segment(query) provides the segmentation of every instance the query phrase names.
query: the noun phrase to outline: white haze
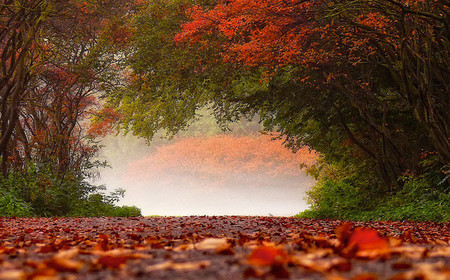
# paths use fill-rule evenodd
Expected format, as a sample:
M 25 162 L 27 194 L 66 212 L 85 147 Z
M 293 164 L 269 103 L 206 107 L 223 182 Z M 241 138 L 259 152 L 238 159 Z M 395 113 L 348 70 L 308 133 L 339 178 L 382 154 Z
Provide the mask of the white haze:
M 148 146 L 144 140 L 131 135 L 123 136 L 107 136 L 102 143 L 106 146 L 102 149 L 102 158 L 108 161 L 112 168 L 104 169 L 100 171 L 101 179 L 95 184 L 105 184 L 110 191 L 120 187 L 126 190 L 125 197 L 117 204 L 122 205 L 134 205 L 141 208 L 143 216 L 154 215 L 170 216 L 193 215 L 259 215 L 292 216 L 306 209 L 307 205 L 304 199 L 304 193 L 314 183 L 313 179 L 309 178 L 300 171 L 298 176 L 282 177 L 275 177 L 264 174 L 252 174 L 234 173 L 225 181 L 218 182 L 213 178 L 208 179 L 182 175 L 168 172 L 150 180 L 143 174 L 133 177 L 129 177 L 130 164 L 140 159 L 150 156 L 156 149 L 152 146 Z

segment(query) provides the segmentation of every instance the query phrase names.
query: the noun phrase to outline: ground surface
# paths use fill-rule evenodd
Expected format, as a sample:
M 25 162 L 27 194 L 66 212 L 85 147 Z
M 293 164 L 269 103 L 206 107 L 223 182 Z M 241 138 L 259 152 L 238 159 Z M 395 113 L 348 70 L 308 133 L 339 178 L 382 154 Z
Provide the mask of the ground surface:
M 376 222 L 351 224 L 333 220 L 306 220 L 291 218 L 265 217 L 214 217 L 196 216 L 190 217 L 112 218 L 0 218 L 0 279 L 200 279 L 329 279 L 333 280 L 348 279 L 366 280 L 375 279 L 424 279 L 429 280 L 450 279 L 450 223 Z

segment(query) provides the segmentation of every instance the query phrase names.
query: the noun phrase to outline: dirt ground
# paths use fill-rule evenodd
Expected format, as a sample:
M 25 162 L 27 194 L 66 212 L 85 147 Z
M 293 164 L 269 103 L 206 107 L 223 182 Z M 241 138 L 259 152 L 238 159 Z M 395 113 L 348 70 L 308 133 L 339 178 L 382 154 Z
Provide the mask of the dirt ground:
M 450 279 L 450 223 L 382 222 L 360 222 L 350 223 L 334 220 L 299 219 L 287 217 L 192 216 L 188 217 L 88 218 L 0 218 L 0 279 L 199 279 L 299 279 L 314 280 L 318 279 L 335 280 L 347 279 L 358 280 L 385 279 L 443 280 Z

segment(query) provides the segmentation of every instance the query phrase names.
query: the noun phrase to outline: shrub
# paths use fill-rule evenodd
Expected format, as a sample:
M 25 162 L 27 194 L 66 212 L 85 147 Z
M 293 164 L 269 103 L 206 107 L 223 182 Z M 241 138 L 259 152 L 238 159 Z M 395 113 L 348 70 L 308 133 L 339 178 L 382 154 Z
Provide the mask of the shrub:
M 123 217 L 131 217 L 142 216 L 141 211 L 142 210 L 135 206 L 115 206 L 111 214 L 108 216 Z
M 410 176 L 401 178 L 404 184 L 403 188 L 392 194 L 385 196 L 381 196 L 377 199 L 363 189 L 355 187 L 344 180 L 337 181 L 325 180 L 319 181 L 307 194 L 312 208 L 303 212 L 296 217 L 305 218 L 332 218 L 350 220 L 399 220 L 432 221 L 445 222 L 450 220 L 450 193 L 446 173 L 442 173 L 438 175 L 430 173 L 426 173 L 418 177 Z
M 1 191 L 3 195 L 0 201 L 0 215 L 11 216 L 28 216 L 32 215 L 39 216 L 127 216 L 140 215 L 140 210 L 135 207 L 122 208 L 114 205 L 124 196 L 124 189 L 119 189 L 109 194 L 102 192 L 106 189 L 105 185 L 97 186 L 88 182 L 89 177 L 86 173 L 78 172 L 68 172 L 65 174 L 56 174 L 50 165 L 42 164 L 29 164 L 25 170 L 10 172 L 6 178 L 0 178 Z
M 0 198 L 0 216 L 5 216 L 24 217 L 33 216 L 33 210 L 31 206 L 27 203 L 18 197 L 14 190 L 8 191 L 3 189 L 0 193 L 1 197 Z

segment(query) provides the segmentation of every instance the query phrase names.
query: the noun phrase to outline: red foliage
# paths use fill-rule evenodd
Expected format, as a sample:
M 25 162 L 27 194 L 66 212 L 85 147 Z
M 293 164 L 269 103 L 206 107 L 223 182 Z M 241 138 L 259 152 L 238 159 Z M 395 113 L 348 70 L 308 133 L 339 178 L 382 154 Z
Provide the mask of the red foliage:
M 401 19 L 393 17 L 392 13 L 396 12 L 403 8 L 412 14 L 417 12 L 430 10 L 439 5 L 438 1 L 416 1 L 404 0 L 388 3 L 385 10 L 375 4 L 357 9 L 356 14 L 343 14 L 346 19 L 330 18 L 331 10 L 337 7 L 332 5 L 345 5 L 344 1 L 338 2 L 326 0 L 297 0 L 289 1 L 267 0 L 262 1 L 252 0 L 234 0 L 221 2 L 209 10 L 196 6 L 186 12 L 192 21 L 182 24 L 182 31 L 175 36 L 174 40 L 179 43 L 194 44 L 200 48 L 216 49 L 222 56 L 224 61 L 232 63 L 240 67 L 264 66 L 271 70 L 288 65 L 300 65 L 308 67 L 313 70 L 322 69 L 328 74 L 328 78 L 318 81 L 308 81 L 309 76 L 297 77 L 303 82 L 307 81 L 316 87 L 318 82 L 328 84 L 334 79 L 347 78 L 348 68 L 378 55 L 384 51 L 399 53 L 404 41 L 420 38 L 418 32 L 413 28 L 406 30 L 407 34 L 402 34 L 398 24 Z M 359 86 L 362 88 L 370 86 L 367 82 L 359 81 Z
M 321 1 L 286 1 L 268 0 L 264 1 L 245 0 L 227 1 L 227 4 L 219 4 L 211 10 L 206 11 L 196 6 L 187 12 L 193 21 L 184 24 L 182 32 L 176 35 L 175 39 L 178 43 L 185 41 L 206 46 L 210 42 L 202 37 L 215 31 L 226 39 L 221 46 L 224 60 L 230 62 L 237 62 L 250 66 L 264 64 L 272 67 L 276 67 L 293 63 L 310 63 L 325 62 L 329 54 L 322 49 L 318 44 L 314 47 L 310 48 L 310 39 L 314 37 L 320 38 L 322 31 L 314 20 L 316 16 L 315 8 L 321 5 Z

